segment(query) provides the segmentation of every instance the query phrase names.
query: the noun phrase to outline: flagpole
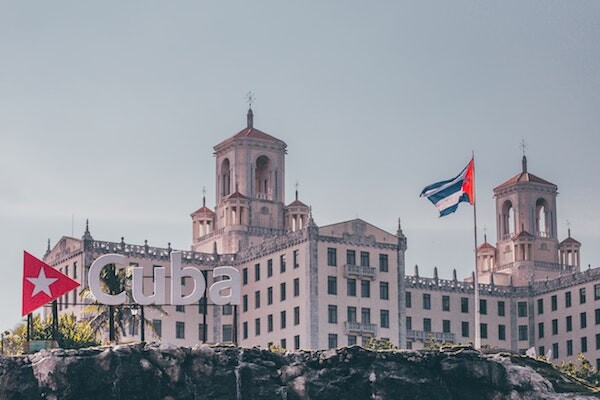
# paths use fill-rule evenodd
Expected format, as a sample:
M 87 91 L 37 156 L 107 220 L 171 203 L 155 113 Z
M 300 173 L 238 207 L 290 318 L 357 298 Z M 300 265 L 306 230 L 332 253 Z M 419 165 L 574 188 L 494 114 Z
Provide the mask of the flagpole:
M 475 258 L 474 281 L 474 291 L 475 313 L 475 341 L 474 345 L 477 350 L 481 348 L 480 318 L 480 312 L 479 289 L 478 281 L 477 260 L 477 246 L 478 248 L 477 239 L 477 222 L 475 184 L 475 170 L 474 151 L 472 152 L 473 170 L 473 210 L 474 232 L 474 250 Z

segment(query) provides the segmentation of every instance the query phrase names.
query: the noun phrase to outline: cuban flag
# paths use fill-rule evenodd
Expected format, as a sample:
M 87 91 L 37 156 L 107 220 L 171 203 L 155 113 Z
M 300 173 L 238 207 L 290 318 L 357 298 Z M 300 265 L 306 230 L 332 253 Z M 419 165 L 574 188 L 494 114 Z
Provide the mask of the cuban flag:
M 440 212 L 440 218 L 456 211 L 460 202 L 468 202 L 474 205 L 474 159 L 471 159 L 468 165 L 454 178 L 429 185 L 424 188 L 420 195 L 428 198 Z

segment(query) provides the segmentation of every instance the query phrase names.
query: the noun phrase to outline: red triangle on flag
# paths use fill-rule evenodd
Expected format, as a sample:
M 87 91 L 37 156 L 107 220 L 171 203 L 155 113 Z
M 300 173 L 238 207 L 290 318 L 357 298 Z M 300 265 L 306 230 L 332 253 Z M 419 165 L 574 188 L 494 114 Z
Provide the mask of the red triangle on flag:
M 22 290 L 22 316 L 26 315 L 40 307 L 80 286 L 80 284 L 63 273 L 24 251 L 24 260 Z

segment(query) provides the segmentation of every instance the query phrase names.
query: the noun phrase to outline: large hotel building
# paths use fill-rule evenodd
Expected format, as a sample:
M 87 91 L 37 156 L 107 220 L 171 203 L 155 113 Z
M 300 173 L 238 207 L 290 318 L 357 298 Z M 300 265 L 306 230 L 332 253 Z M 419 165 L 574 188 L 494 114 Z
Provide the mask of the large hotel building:
M 411 276 L 405 269 L 407 242 L 399 223 L 396 233 L 387 232 L 360 219 L 319 226 L 313 220 L 310 207 L 296 196 L 289 204 L 284 200 L 286 143 L 253 127 L 253 112 L 249 109 L 246 128 L 213 147 L 216 160 L 215 209 L 210 209 L 203 198 L 202 207 L 192 213 L 192 241 L 190 250 L 182 251 L 183 266 L 192 266 L 207 271 L 208 285 L 212 284 L 210 271 L 216 266 L 231 265 L 239 269 L 241 276 L 241 305 L 215 306 L 203 299 L 197 305 L 163 306 L 164 313 L 148 307 L 144 310 L 154 329 L 146 329 L 146 340 L 159 340 L 179 345 L 192 345 L 203 342 L 235 342 L 242 346 L 267 347 L 274 343 L 288 349 L 322 349 L 365 343 L 370 337 L 387 338 L 402 348 L 420 348 L 431 342 L 464 343 L 474 342 L 475 330 L 479 330 L 482 345 L 521 352 L 534 346 L 539 355 L 551 352 L 554 361 L 574 359 L 580 352 L 600 368 L 600 269 L 580 268 L 580 243 L 569 235 L 559 242 L 557 227 L 557 186 L 528 172 L 527 161 L 523 156 L 521 171 L 495 188 L 497 237 L 496 247 L 486 241 L 477 250 L 481 321 L 478 328 L 474 323 L 474 279 L 458 280 L 455 271 L 451 280 L 439 279 L 436 268 L 433 277 L 421 277 L 416 266 Z M 44 260 L 80 282 L 83 289 L 87 286 L 87 272 L 92 262 L 102 254 L 118 253 L 126 256 L 130 264 L 145 267 L 145 293 L 153 292 L 153 267 L 169 267 L 172 248 L 96 240 L 87 227 L 82 239 L 64 236 L 46 253 Z M 58 301 L 59 313 L 74 313 L 80 318 L 89 318 L 75 290 Z M 132 307 L 120 341 L 140 340 L 139 310 Z M 191 289 L 192 283 L 184 280 L 184 292 Z

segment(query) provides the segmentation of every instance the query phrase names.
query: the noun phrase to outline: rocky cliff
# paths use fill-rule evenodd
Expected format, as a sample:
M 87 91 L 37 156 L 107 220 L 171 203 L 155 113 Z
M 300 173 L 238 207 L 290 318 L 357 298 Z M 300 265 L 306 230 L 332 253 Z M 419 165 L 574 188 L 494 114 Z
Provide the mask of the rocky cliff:
M 283 354 L 262 350 L 207 346 L 183 348 L 152 344 L 136 344 L 77 350 L 44 350 L 33 355 L 0 358 L 0 399 L 103 399 L 279 399 L 475 399 L 579 399 L 598 398 L 592 390 L 558 373 L 548 364 L 527 358 L 505 354 L 482 354 L 467 348 L 445 351 L 419 351 L 375 352 L 356 347 L 324 351 L 299 352 Z

